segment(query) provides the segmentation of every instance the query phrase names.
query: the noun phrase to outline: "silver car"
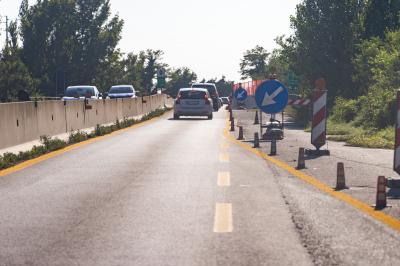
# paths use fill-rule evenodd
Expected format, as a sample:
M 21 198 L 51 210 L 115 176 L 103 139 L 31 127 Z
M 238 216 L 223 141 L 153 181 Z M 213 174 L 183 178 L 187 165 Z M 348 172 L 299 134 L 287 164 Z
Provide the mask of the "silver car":
M 116 86 L 112 86 L 109 91 L 108 96 L 110 99 L 123 98 L 135 98 L 136 96 L 136 92 L 133 86 L 131 85 L 118 85 Z
M 99 99 L 101 96 L 96 86 L 88 86 L 84 85 L 86 86 L 70 86 L 66 88 L 65 94 L 62 98 L 62 100 L 67 101 L 67 100 L 86 99 Z
M 197 88 L 184 88 L 180 89 L 174 105 L 174 119 L 178 119 L 182 116 L 207 116 L 209 120 L 213 118 L 213 103 L 210 97 L 209 93 L 207 89 Z

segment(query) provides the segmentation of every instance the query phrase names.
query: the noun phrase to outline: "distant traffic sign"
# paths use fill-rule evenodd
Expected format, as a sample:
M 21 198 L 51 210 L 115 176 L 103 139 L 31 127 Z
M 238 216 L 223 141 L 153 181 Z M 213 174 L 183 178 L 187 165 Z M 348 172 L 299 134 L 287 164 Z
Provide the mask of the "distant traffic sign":
M 158 69 L 157 74 L 157 88 L 165 88 L 166 82 L 166 72 L 163 68 L 159 68 L 161 69 Z
M 267 80 L 259 85 L 256 91 L 255 97 L 257 105 L 264 113 L 271 114 L 275 114 L 281 112 L 287 106 L 289 97 L 287 88 L 280 82 L 276 80 Z
M 298 79 L 296 75 L 295 76 L 294 72 L 290 71 L 288 74 L 288 84 L 290 88 L 294 90 L 298 88 Z
M 241 88 L 240 88 L 236 90 L 234 95 L 236 100 L 239 101 L 245 101 L 247 99 L 248 95 L 247 91 L 245 89 Z

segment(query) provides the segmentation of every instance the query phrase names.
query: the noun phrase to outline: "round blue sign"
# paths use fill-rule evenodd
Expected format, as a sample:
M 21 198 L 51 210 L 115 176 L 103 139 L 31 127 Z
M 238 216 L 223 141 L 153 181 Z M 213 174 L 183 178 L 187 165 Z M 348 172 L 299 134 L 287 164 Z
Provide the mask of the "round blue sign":
M 258 86 L 255 94 L 255 98 L 257 105 L 264 113 L 271 114 L 275 114 L 283 111 L 287 105 L 289 97 L 287 88 L 283 84 L 278 81 L 274 80 L 267 80 L 262 83 Z
M 234 95 L 236 100 L 241 101 L 245 101 L 247 99 L 248 95 L 247 91 L 245 89 L 241 88 L 240 88 L 236 90 Z

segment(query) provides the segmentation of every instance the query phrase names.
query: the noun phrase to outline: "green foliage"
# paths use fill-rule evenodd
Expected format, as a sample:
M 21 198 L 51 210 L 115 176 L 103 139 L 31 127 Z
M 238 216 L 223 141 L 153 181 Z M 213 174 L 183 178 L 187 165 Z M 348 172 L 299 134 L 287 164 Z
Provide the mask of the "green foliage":
M 388 127 L 384 129 L 380 130 L 363 129 L 349 124 L 341 123 L 337 123 L 331 120 L 328 123 L 328 127 L 327 131 L 328 135 L 328 140 L 335 141 L 339 141 L 346 142 L 347 145 L 359 147 L 372 148 L 377 148 L 392 149 L 394 146 L 394 136 L 395 132 L 393 127 Z
M 197 76 L 193 71 L 188 68 L 184 67 L 184 68 L 173 69 L 168 72 L 169 79 L 166 85 L 166 93 L 167 93 L 175 98 L 178 92 L 180 88 L 189 88 L 191 84 L 197 80 Z
M 396 0 L 371 0 L 367 2 L 365 15 L 364 30 L 364 36 L 367 40 L 372 37 L 379 37 L 383 40 L 386 31 L 393 31 L 398 29 L 400 25 L 400 1 Z
M 358 105 L 361 107 L 355 119 L 355 125 L 364 127 L 365 128 L 374 128 L 381 129 L 394 124 L 396 111 L 395 104 L 395 93 L 390 90 L 385 90 L 373 89 L 365 96 L 361 96 L 358 100 Z
M 309 125 L 311 113 L 309 108 L 299 108 L 290 106 L 286 108 L 286 113 L 300 126 L 306 127 Z
M 40 139 L 40 141 L 44 146 L 47 151 L 53 151 L 61 149 L 67 146 L 67 143 L 64 141 L 57 138 L 54 138 L 54 139 L 48 136 L 41 136 Z
M 74 131 L 70 132 L 68 140 L 68 144 L 73 144 L 81 142 L 87 140 L 89 137 L 87 133 L 79 130 L 78 131 Z
M 327 134 L 330 135 L 336 136 L 343 135 L 349 135 L 358 130 L 358 129 L 348 123 L 338 123 L 333 120 L 329 119 L 327 125 Z
M 333 108 L 332 107 L 331 119 L 336 122 L 343 122 L 347 123 L 351 121 L 356 117 L 357 113 L 359 107 L 356 100 L 348 100 L 340 97 L 336 97 L 335 104 Z
M 240 64 L 240 71 L 243 79 L 250 78 L 254 80 L 263 79 L 267 78 L 267 61 L 270 54 L 261 46 L 257 45 L 255 48 L 246 51 Z
M 46 95 L 55 95 L 54 86 L 62 87 L 63 83 L 70 84 L 90 84 L 95 81 L 96 75 L 103 64 L 108 65 L 110 60 L 121 37 L 123 22 L 118 16 L 110 17 L 110 0 L 104 0 L 88 1 L 84 0 L 50 0 L 46 1 L 39 1 L 30 7 L 25 0 L 21 6 L 20 16 L 21 22 L 21 36 L 23 40 L 22 59 L 34 77 L 40 79 L 40 88 L 42 93 Z
M 227 97 L 231 95 L 232 95 L 232 88 L 235 82 L 227 80 L 225 76 L 222 76 L 221 79 L 218 80 L 217 78 L 208 80 L 207 83 L 215 83 L 216 86 L 220 97 Z
M 11 101 L 16 99 L 18 91 L 25 90 L 31 95 L 35 93 L 36 89 L 37 82 L 32 78 L 27 68 L 24 64 L 19 58 L 18 53 L 19 53 L 18 49 L 8 48 L 3 49 L 3 58 L 0 59 L 0 102 L 4 102 Z
M 361 23 L 359 20 L 362 2 L 357 0 L 341 1 L 309 0 L 305 0 L 298 5 L 296 15 L 290 20 L 295 31 L 295 35 L 287 39 L 283 47 L 287 57 L 290 58 L 290 68 L 303 77 L 309 86 L 313 86 L 314 80 L 321 77 L 325 77 L 328 83 L 329 95 L 329 101 L 331 104 L 336 96 L 349 97 L 354 97 L 359 93 L 353 86 L 352 80 L 353 66 L 351 60 L 355 52 L 355 46 L 359 41 Z

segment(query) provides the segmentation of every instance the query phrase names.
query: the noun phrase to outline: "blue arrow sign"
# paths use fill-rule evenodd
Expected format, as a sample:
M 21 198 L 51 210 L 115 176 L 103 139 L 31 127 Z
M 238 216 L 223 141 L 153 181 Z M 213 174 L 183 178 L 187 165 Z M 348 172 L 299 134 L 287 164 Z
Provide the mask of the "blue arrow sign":
M 240 88 L 236 90 L 234 95 L 236 100 L 241 101 L 245 101 L 247 99 L 248 95 L 247 91 L 245 89 L 241 88 Z
M 257 105 L 264 113 L 271 114 L 275 114 L 280 112 L 284 110 L 288 103 L 288 99 L 289 97 L 287 88 L 283 84 L 278 81 L 274 80 L 267 80 L 259 85 L 256 91 L 255 98 Z

